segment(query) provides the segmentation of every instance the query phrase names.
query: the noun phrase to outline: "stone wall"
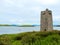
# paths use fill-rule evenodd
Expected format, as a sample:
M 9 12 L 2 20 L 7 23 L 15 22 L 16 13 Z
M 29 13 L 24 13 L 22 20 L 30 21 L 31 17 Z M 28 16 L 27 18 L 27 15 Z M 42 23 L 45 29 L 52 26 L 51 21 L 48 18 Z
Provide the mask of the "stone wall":
M 48 31 L 53 30 L 53 26 L 52 15 L 52 11 L 51 11 L 47 9 L 45 11 L 41 11 L 41 25 L 40 30 L 43 31 Z

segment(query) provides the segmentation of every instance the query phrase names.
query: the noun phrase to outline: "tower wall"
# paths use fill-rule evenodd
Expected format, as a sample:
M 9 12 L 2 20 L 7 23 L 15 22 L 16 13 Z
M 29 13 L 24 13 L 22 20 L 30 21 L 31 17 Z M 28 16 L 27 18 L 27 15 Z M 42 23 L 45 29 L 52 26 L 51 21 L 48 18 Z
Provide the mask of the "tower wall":
M 51 11 L 47 9 L 45 11 L 41 11 L 41 26 L 40 30 L 43 31 L 48 31 L 53 30 L 53 26 L 52 15 L 52 11 Z

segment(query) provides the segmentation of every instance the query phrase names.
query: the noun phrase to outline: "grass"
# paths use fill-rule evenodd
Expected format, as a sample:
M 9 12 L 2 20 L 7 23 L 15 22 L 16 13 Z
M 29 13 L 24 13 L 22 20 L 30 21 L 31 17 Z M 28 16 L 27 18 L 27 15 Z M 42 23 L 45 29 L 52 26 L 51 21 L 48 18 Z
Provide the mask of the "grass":
M 28 32 L 17 34 L 8 34 L 0 35 L 0 45 L 60 45 L 60 31 L 55 30 L 53 31 L 48 31 L 38 32 L 32 31 L 34 32 Z

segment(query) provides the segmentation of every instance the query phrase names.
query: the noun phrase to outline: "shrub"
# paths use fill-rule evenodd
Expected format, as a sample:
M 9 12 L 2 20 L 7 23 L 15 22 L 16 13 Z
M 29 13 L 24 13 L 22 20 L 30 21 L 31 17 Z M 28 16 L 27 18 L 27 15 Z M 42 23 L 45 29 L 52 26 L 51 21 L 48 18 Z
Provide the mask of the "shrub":
M 3 45 L 11 45 L 11 41 L 9 37 L 7 35 L 3 35 L 5 36 L 0 37 L 0 45 L 2 44 Z

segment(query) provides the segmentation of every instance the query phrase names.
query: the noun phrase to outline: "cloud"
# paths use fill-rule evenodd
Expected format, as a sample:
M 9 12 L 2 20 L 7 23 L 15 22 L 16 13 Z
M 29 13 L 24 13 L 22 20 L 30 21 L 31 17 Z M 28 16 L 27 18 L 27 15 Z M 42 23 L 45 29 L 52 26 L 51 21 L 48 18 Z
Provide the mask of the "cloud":
M 40 11 L 46 8 L 46 7 L 51 8 L 49 7 L 50 5 L 52 9 L 53 8 L 52 11 L 55 7 L 57 10 L 56 5 L 54 8 L 54 4 L 55 5 L 59 4 L 60 1 L 58 0 L 0 0 L 0 18 L 2 15 L 2 17 L 1 21 L 2 19 L 4 22 L 5 19 L 7 23 L 8 22 L 15 23 L 13 22 L 20 23 L 31 23 L 29 22 L 30 20 L 32 24 L 32 22 L 35 23 L 37 21 L 39 24 L 40 22 L 36 20 L 41 20 L 39 19 L 40 17 Z M 58 16 L 57 19 L 55 16 L 54 21 L 55 19 L 58 20 L 58 18 L 60 19 Z M 3 19 L 3 15 L 4 16 L 4 20 Z M 22 19 L 20 19 L 21 16 Z M 18 18 L 19 16 L 19 20 Z M 53 4 L 53 7 L 52 6 Z M 60 7 L 59 6 L 59 8 L 60 8 Z M 29 20 L 29 18 L 30 18 L 30 19 Z M 35 19 L 35 20 L 34 21 L 34 19 Z
M 41 3 L 39 4 L 48 5 L 53 5 L 58 3 L 60 1 L 58 0 L 36 0 L 34 1 Z
M 31 6 L 34 5 L 38 4 L 39 6 L 40 4 L 47 5 L 52 5 L 60 3 L 59 2 L 59 0 L 0 0 L 0 4 L 7 6 L 13 6 L 22 7 L 26 6 L 26 4 L 30 6 L 31 4 Z
M 23 22 L 23 19 L 11 19 L 8 21 L 12 22 L 16 22 L 20 23 Z
M 57 16 L 58 15 L 54 16 L 53 15 L 53 20 L 56 21 L 60 22 L 60 19 L 59 21 L 60 17 L 59 15 Z

